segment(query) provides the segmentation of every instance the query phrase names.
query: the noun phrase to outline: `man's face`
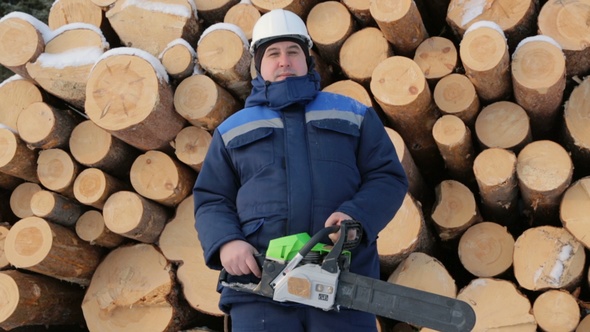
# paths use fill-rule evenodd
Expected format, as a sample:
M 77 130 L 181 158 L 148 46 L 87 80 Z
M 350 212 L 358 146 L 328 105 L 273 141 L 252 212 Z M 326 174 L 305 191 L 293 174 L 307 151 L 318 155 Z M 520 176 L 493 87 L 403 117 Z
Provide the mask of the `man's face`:
M 261 76 L 267 81 L 274 82 L 283 80 L 287 77 L 294 76 L 302 76 L 307 74 L 308 70 L 305 53 L 304 53 L 299 44 L 291 41 L 280 41 L 282 42 L 277 42 L 267 47 L 261 61 L 260 67 Z

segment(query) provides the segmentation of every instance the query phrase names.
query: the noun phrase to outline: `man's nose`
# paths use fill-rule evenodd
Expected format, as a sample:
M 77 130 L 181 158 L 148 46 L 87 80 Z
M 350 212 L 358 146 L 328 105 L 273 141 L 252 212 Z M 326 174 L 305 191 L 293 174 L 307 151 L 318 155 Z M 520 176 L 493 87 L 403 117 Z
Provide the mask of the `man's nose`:
M 284 53 L 282 53 L 279 57 L 279 65 L 282 67 L 286 67 L 290 66 L 290 61 L 288 55 Z

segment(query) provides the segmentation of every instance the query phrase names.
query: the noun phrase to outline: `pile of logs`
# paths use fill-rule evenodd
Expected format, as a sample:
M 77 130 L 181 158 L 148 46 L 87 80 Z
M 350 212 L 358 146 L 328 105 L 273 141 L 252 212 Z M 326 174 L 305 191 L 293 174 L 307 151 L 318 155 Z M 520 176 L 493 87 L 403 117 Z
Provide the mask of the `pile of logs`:
M 92 331 L 138 331 L 225 330 L 231 321 L 217 308 L 217 272 L 205 267 L 194 224 L 192 189 L 216 126 L 243 106 L 254 72 L 248 46 L 253 25 L 260 15 L 276 7 L 292 10 L 304 19 L 314 43 L 313 51 L 324 91 L 347 95 L 378 110 L 411 184 L 401 208 L 378 240 L 383 280 L 465 300 L 478 315 L 475 330 L 554 331 L 589 331 L 590 284 L 586 251 L 590 246 L 590 78 L 590 0 L 524 0 L 502 1 L 458 0 L 343 0 L 339 1 L 255 0 L 57 0 L 50 10 L 47 24 L 19 11 L 0 18 L 0 63 L 16 74 L 0 84 L 0 310 L 0 330 L 29 331 L 67 326 Z M 411 327 L 378 317 L 380 331 L 400 331 Z

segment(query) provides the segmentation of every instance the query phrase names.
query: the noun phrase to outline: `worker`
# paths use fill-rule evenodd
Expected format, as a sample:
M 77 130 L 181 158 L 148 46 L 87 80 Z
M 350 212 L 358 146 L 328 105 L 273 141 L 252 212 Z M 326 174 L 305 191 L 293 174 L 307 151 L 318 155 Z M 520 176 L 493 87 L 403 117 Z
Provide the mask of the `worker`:
M 253 89 L 245 101 L 245 107 L 229 117 L 217 127 L 193 190 L 195 207 L 195 223 L 207 266 L 214 269 L 224 268 L 234 280 L 243 283 L 258 283 L 262 273 L 254 254 L 264 254 L 270 240 L 288 235 L 306 232 L 312 235 L 326 227 L 340 224 L 344 220 L 356 220 L 363 226 L 362 242 L 352 251 L 351 272 L 379 279 L 379 260 L 376 243 L 379 232 L 390 222 L 401 205 L 408 188 L 407 178 L 384 126 L 374 109 L 346 96 L 320 91 L 320 78 L 309 50 L 314 46 L 304 23 L 298 15 L 284 9 L 276 9 L 263 14 L 255 24 L 250 48 L 254 61 L 257 75 L 252 81 Z M 276 302 L 270 298 L 221 287 L 220 308 L 231 317 L 232 331 L 377 331 L 376 315 L 348 309 L 327 311 L 296 303 Z M 336 241 L 339 233 L 333 233 L 327 241 Z

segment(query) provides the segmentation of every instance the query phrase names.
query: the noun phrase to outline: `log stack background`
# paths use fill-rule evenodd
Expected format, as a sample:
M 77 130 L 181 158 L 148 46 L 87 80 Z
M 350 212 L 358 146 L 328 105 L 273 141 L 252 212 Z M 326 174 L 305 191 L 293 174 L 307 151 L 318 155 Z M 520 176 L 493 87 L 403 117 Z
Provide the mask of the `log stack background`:
M 16 75 L 0 83 L 0 330 L 142 331 L 227 330 L 230 321 L 217 309 L 216 272 L 205 268 L 195 229 L 191 190 L 216 125 L 243 106 L 253 74 L 248 46 L 253 24 L 262 13 L 274 8 L 288 8 L 304 18 L 315 44 L 313 51 L 324 90 L 348 95 L 378 110 L 410 180 L 410 190 L 399 212 L 380 236 L 382 279 L 465 300 L 476 309 L 478 331 L 507 328 L 513 331 L 587 331 L 590 327 L 588 257 L 590 222 L 590 83 L 590 1 L 473 1 L 343 0 L 339 1 L 199 0 L 57 0 L 50 10 L 48 22 L 41 22 L 27 13 L 13 12 L 0 19 L 0 63 Z M 381 331 L 420 329 L 379 317 Z

